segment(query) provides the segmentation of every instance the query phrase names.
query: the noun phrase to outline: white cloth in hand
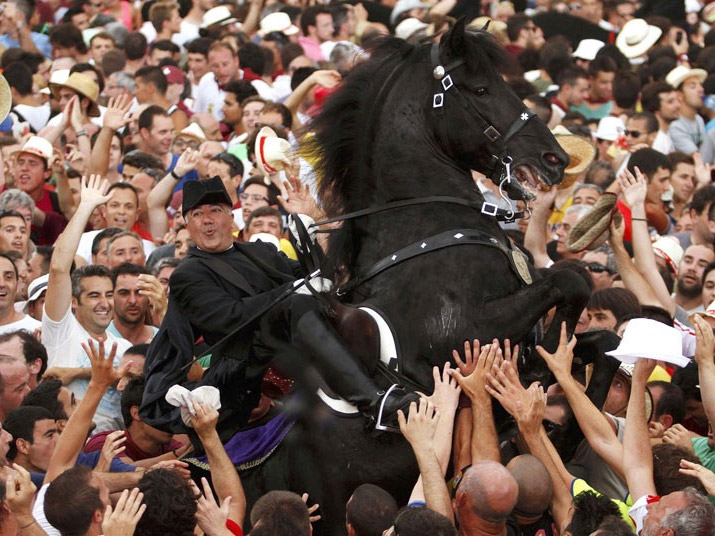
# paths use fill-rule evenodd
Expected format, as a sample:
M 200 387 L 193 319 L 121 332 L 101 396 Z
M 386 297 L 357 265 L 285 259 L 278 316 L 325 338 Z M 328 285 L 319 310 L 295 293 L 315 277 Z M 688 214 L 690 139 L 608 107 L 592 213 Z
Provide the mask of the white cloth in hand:
M 187 426 L 191 426 L 191 416 L 195 416 L 196 412 L 194 406 L 195 403 L 207 404 L 217 410 L 221 408 L 220 393 L 216 387 L 210 386 L 201 386 L 191 391 L 180 385 L 173 385 L 167 392 L 164 399 L 173 406 L 180 408 L 182 420 Z
M 310 279 L 309 282 L 313 289 L 320 293 L 327 292 L 331 290 L 333 286 L 333 282 L 329 279 L 317 276 Z M 307 285 L 303 285 L 296 290 L 296 294 L 303 294 L 308 295 L 312 294 L 310 290 Z

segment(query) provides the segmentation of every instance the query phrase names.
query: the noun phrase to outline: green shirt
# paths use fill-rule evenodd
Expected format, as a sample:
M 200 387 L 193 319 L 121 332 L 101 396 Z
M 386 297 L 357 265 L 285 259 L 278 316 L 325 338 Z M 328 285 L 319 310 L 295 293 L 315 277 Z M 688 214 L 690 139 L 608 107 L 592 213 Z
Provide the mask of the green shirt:
M 692 437 L 692 443 L 695 454 L 699 459 L 703 466 L 711 471 L 715 471 L 715 449 L 710 448 L 708 445 L 708 437 Z M 709 495 L 710 502 L 715 506 L 715 497 Z

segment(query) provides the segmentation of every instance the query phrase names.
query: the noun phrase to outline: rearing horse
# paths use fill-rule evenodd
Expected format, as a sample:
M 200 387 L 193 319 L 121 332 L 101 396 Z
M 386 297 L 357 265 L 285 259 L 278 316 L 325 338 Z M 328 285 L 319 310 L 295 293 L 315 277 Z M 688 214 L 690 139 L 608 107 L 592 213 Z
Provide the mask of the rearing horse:
M 475 168 L 518 195 L 524 195 L 522 185 L 559 184 L 567 157 L 544 124 L 526 109 L 496 71 L 505 53 L 486 32 L 467 32 L 460 21 L 437 45 L 414 46 L 397 39 L 388 40 L 369 60 L 354 68 L 311 126 L 314 136 L 311 146 L 317 158 L 321 200 L 329 215 L 344 219 L 341 229 L 330 238 L 329 258 L 343 275 L 342 299 L 345 304 L 366 305 L 384 314 L 393 328 L 399 350 L 398 373 L 408 383 L 432 391 L 432 366 L 442 366 L 462 340 L 507 338 L 519 343 L 551 308 L 557 307 L 553 322 L 543 341 L 546 348 L 555 349 L 562 319 L 572 332 L 589 294 L 586 284 L 574 272 L 558 271 L 541 278 L 511 246 L 496 217 L 509 215 L 485 203 L 469 172 Z M 240 472 L 249 504 L 272 488 L 307 492 L 322 505 L 323 522 L 316 532 L 332 535 L 344 533 L 344 504 L 360 483 L 371 482 L 388 490 L 400 501 L 405 502 L 419 472 L 409 446 L 400 434 L 367 434 L 363 417 L 330 415 L 313 409 L 311 430 L 296 425 L 262 465 Z
M 477 169 L 497 182 L 510 175 L 512 181 L 532 186 L 559 184 L 568 158 L 544 124 L 528 110 L 498 74 L 497 67 L 504 62 L 504 50 L 485 32 L 468 32 L 460 22 L 436 45 L 413 46 L 397 39 L 389 41 L 371 60 L 356 67 L 313 123 L 322 201 L 329 215 L 338 216 L 372 207 L 381 211 L 348 219 L 330 239 L 329 254 L 335 265 L 353 279 L 343 287 L 343 302 L 370 306 L 382 312 L 392 324 L 400 349 L 400 373 L 416 383 L 430 389 L 433 365 L 441 366 L 461 340 L 505 338 L 520 342 L 551 307 L 558 309 L 543 345 L 555 350 L 561 320 L 565 320 L 571 332 L 588 296 L 588 288 L 571 272 L 556 272 L 541 279 L 514 253 L 494 214 L 497 207 L 486 205 L 469 171 Z M 370 277 L 377 263 L 388 264 L 397 252 L 394 265 Z M 526 286 L 529 276 L 537 281 Z M 521 190 L 513 183 L 512 192 Z

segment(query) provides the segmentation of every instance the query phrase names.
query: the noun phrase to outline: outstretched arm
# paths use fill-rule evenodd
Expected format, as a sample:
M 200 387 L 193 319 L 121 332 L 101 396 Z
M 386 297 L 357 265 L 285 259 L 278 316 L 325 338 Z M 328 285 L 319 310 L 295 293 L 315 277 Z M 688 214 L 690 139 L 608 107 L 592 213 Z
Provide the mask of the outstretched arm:
M 539 191 L 534 204 L 533 211 L 525 234 L 524 245 L 529 251 L 534 259 L 534 266 L 537 268 L 544 268 L 550 265 L 552 261 L 547 253 L 547 226 L 553 204 L 558 192 L 557 188 L 553 187 L 548 191 Z
M 626 169 L 619 177 L 619 182 L 626 201 L 631 208 L 632 234 L 635 262 L 636 266 L 647 282 L 659 301 L 659 305 L 667 310 L 672 316 L 675 312 L 675 303 L 671 297 L 658 270 L 648 228 L 648 224 L 646 220 L 645 201 L 647 189 L 647 182 L 640 170 L 636 166 L 635 176 Z
M 115 98 L 110 98 L 103 120 L 103 126 L 96 139 L 90 156 L 88 169 L 89 173 L 94 173 L 103 175 L 107 173 L 109 165 L 111 141 L 115 132 L 127 124 L 130 120 L 127 116 L 131 107 L 132 99 L 130 95 L 126 94 Z
M 712 329 L 706 320 L 697 314 L 693 319 L 696 335 L 696 339 L 695 360 L 698 366 L 699 382 L 703 405 L 707 418 L 710 423 L 715 423 L 715 336 Z
M 329 89 L 338 85 L 342 80 L 341 76 L 337 71 L 327 70 L 320 70 L 313 73 L 300 84 L 284 101 L 284 105 L 290 110 L 293 117 L 293 121 L 294 125 L 302 126 L 302 125 L 297 115 L 300 105 L 314 86 L 318 84 Z
M 50 265 L 48 285 L 45 304 L 45 313 L 52 321 L 59 321 L 63 318 L 71 304 L 71 288 L 70 271 L 82 234 L 93 211 L 96 207 L 107 202 L 112 196 L 106 194 L 109 185 L 107 181 L 98 175 L 92 175 L 88 178 L 82 177 L 82 188 L 80 204 L 55 246 Z
M 573 359 L 573 349 L 576 343 L 575 336 L 568 340 L 565 323 L 562 323 L 560 343 L 556 353 L 552 354 L 546 351 L 543 347 L 537 345 L 537 350 L 553 374 L 558 384 L 563 390 L 576 419 L 589 444 L 599 456 L 605 460 L 613 470 L 622 475 L 622 465 L 623 451 L 622 446 L 608 421 L 582 390 L 570 372 Z
M 410 406 L 408 419 L 400 409 L 398 412 L 398 418 L 401 431 L 412 447 L 417 460 L 424 490 L 425 502 L 428 508 L 445 516 L 453 522 L 454 518 L 449 494 L 437 456 L 434 450 L 433 441 L 440 414 L 429 401 L 423 398 L 419 403 L 419 407 L 414 401 Z
M 216 430 L 216 425 L 218 418 L 218 411 L 207 405 L 194 402 L 195 415 L 191 416 L 191 423 L 205 449 L 210 469 L 212 482 L 221 503 L 231 498 L 228 508 L 229 518 L 242 527 L 245 515 L 246 505 L 246 499 L 239 476 L 224 447 Z
M 633 375 L 624 434 L 623 445 L 623 467 L 629 491 L 634 502 L 644 495 L 656 495 L 656 490 L 653 478 L 653 459 L 647 424 L 645 394 L 647 380 L 655 366 L 656 362 L 648 359 L 641 359 L 636 363 Z
M 49 463 L 44 482 L 48 484 L 67 469 L 73 467 L 89 432 L 93 417 L 99 405 L 100 400 L 110 386 L 119 380 L 129 368 L 131 362 L 125 364 L 123 370 L 117 370 L 112 367 L 117 348 L 116 341 L 112 346 L 109 355 L 105 357 L 105 348 L 104 341 L 100 339 L 98 349 L 90 338 L 87 344 L 82 345 L 91 362 L 92 374 L 87 390 L 74 412 L 68 421 L 58 441 Z

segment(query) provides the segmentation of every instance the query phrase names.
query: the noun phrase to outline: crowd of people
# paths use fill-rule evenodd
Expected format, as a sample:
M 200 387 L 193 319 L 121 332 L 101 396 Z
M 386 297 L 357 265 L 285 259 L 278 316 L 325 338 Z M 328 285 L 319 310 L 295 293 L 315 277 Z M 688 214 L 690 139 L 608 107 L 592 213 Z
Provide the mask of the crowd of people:
M 0 535 L 193 534 L 308 535 L 327 513 L 302 490 L 276 490 L 247 502 L 233 450 L 225 448 L 228 423 L 262 427 L 290 397 L 295 381 L 271 361 L 285 343 L 307 350 L 328 386 L 380 428 L 382 415 L 395 414 L 393 426 L 411 445 L 420 473 L 408 502 L 371 482 L 360 482 L 345 506 L 345 532 L 350 535 L 644 535 L 703 536 L 715 534 L 715 226 L 715 4 L 705 0 L 373 0 L 339 2 L 178 0 L 10 0 L 0 3 L 0 66 L 6 83 L 0 91 L 0 211 L 0 481 Z M 390 35 L 418 46 L 439 41 L 462 18 L 470 31 L 487 31 L 506 48 L 502 75 L 526 106 L 548 126 L 570 159 L 561 185 L 534 187 L 524 218 L 501 226 L 540 273 L 570 269 L 583 279 L 592 293 L 571 338 L 564 324 L 556 351 L 537 346 L 525 353 L 507 340 L 456 342 L 450 364 L 434 372 L 434 391 L 429 397 L 402 390 L 381 390 L 319 313 L 315 298 L 304 288 L 268 311 L 267 307 L 304 275 L 297 259 L 303 247 L 288 214 L 300 213 L 307 223 L 324 220 L 312 156 L 299 150 L 324 102 Z M 224 408 L 227 394 L 209 387 L 240 360 L 218 359 L 220 341 L 246 322 L 239 344 L 261 366 L 230 395 L 241 402 Z M 171 389 L 165 400 L 176 412 L 154 415 L 142 401 L 154 394 L 162 352 L 176 356 L 187 379 L 207 384 L 195 391 Z M 490 179 L 473 170 L 475 191 L 507 211 L 516 207 Z M 522 385 L 523 355 L 548 367 L 551 383 Z M 595 395 L 604 368 L 612 368 L 606 396 Z M 206 467 L 210 478 L 190 478 L 196 467 Z M 595 357 L 576 342 L 595 341 Z M 331 282 L 314 279 L 312 285 L 327 291 Z M 320 234 L 315 247 L 328 247 Z

